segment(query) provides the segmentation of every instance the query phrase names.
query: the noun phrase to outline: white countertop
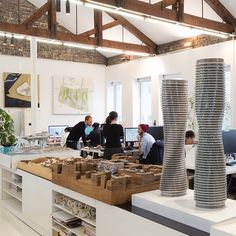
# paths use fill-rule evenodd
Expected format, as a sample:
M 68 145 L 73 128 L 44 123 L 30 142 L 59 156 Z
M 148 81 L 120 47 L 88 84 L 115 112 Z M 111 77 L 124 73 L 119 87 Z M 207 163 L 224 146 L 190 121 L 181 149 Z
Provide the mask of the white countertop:
M 223 222 L 213 226 L 211 230 L 211 236 L 235 236 L 236 234 L 236 218 L 233 218 L 233 219 Z
M 8 155 L 0 153 L 0 165 L 4 166 L 8 168 L 16 169 L 17 167 L 18 162 L 22 160 L 30 160 L 42 157 L 46 157 L 63 158 L 78 157 L 80 156 L 80 152 L 77 150 L 70 149 L 68 150 L 63 150 L 52 152 L 54 151 L 49 152 L 35 153 L 28 153 L 13 155 Z
M 132 195 L 132 205 L 165 217 L 169 219 L 173 220 L 203 231 L 210 233 L 211 227 L 216 224 L 230 219 L 236 216 L 236 201 L 228 199 L 226 202 L 226 207 L 219 209 L 203 209 L 195 207 L 193 191 L 189 189 L 187 195 L 180 197 L 173 197 L 173 198 L 161 196 L 161 192 L 158 190 L 154 191 L 146 192 L 143 193 Z

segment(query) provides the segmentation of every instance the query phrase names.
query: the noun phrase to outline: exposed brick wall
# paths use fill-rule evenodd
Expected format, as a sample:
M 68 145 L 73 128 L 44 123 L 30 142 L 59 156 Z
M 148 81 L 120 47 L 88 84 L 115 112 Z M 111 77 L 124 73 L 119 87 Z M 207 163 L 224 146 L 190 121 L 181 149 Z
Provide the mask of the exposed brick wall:
M 49 59 L 61 60 L 77 62 L 89 63 L 98 64 L 107 64 L 107 59 L 98 52 L 94 50 L 83 50 L 83 49 L 61 46 L 51 45 L 42 43 L 38 43 L 38 58 Z
M 212 36 L 203 35 L 197 37 L 186 39 L 176 41 L 159 45 L 158 48 L 158 55 L 160 55 L 172 53 L 176 53 L 187 49 L 194 48 L 202 47 L 227 41 L 232 40 L 229 38 L 225 39 Z M 122 63 L 127 62 L 131 60 L 135 60 L 140 58 L 142 57 L 128 57 L 122 54 L 122 55 L 115 56 L 107 59 L 107 65 L 109 66 Z M 188 42 L 191 42 L 191 46 L 187 47 L 184 44 Z
M 30 44 L 29 40 L 20 40 L 14 39 L 14 46 L 10 46 L 10 38 L 7 39 L 7 46 L 3 45 L 4 39 L 4 37 L 0 37 L 0 53 L 4 55 L 18 56 L 25 57 L 30 57 Z
M 50 45 L 42 43 L 38 43 L 38 58 L 60 60 L 78 62 L 97 64 L 107 64 L 107 60 L 103 55 L 96 51 L 87 50 L 75 48 L 71 48 L 53 45 Z M 30 45 L 29 41 L 25 40 L 15 40 L 13 48 L 9 43 L 5 46 L 3 42 L 4 37 L 0 37 L 0 53 L 6 55 L 19 56 L 26 57 L 30 57 Z M 5 22 L 18 24 L 18 0 L 0 0 L 0 21 Z M 26 0 L 19 0 L 20 4 L 20 24 L 31 15 L 37 8 Z M 38 21 L 33 24 L 32 26 L 44 29 L 48 29 L 47 19 L 47 15 L 43 15 Z M 62 26 L 58 25 L 57 30 L 65 32 L 70 32 Z M 10 40 L 8 38 L 8 43 Z
M 119 55 L 111 57 L 107 59 L 107 64 L 108 66 L 122 63 L 132 61 L 130 60 L 135 60 L 140 58 L 142 57 L 128 55 L 124 54 L 120 55 Z
M 213 36 L 202 35 L 202 36 L 195 37 L 193 38 L 180 40 L 173 42 L 168 43 L 159 45 L 158 48 L 158 53 L 159 55 L 164 54 L 176 52 L 187 49 L 186 48 L 185 43 L 190 42 L 193 44 L 189 47 L 195 48 L 202 47 L 218 43 L 224 42 L 229 40 L 231 39 L 226 39 L 220 38 Z
M 18 17 L 18 0 L 1 0 L 0 3 L 0 21 L 17 24 L 18 22 L 21 23 L 29 17 L 33 12 L 37 10 L 37 8 L 29 2 L 26 0 L 19 0 L 19 8 L 20 6 L 19 15 L 19 20 Z M 47 21 L 48 17 L 45 13 L 38 21 L 33 24 L 33 27 L 44 29 L 48 29 Z M 69 32 L 67 29 L 62 26 L 58 24 L 58 25 L 57 29 L 60 31 Z

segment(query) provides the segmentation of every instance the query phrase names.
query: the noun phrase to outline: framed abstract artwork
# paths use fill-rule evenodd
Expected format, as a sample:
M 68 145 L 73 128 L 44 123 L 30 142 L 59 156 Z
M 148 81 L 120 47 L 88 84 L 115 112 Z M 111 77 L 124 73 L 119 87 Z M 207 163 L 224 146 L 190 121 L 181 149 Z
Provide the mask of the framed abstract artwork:
M 90 84 L 86 84 L 86 80 L 77 78 L 62 76 L 54 76 L 53 79 L 53 113 L 56 114 L 87 114 L 91 113 L 92 107 L 92 95 L 93 91 L 91 89 L 92 85 Z
M 31 107 L 31 78 L 30 74 L 14 73 L 10 73 L 4 72 L 3 75 L 4 87 L 4 91 L 5 107 L 28 108 Z

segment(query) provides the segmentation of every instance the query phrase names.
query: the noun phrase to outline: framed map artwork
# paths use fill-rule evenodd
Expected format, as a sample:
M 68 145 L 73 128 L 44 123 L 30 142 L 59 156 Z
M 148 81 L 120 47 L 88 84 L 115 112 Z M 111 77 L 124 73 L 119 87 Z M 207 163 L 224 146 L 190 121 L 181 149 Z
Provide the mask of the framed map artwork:
M 53 113 L 56 114 L 87 114 L 91 113 L 92 109 L 92 95 L 91 84 L 86 84 L 86 80 L 84 79 L 80 79 L 71 77 L 61 76 L 54 76 L 53 79 Z

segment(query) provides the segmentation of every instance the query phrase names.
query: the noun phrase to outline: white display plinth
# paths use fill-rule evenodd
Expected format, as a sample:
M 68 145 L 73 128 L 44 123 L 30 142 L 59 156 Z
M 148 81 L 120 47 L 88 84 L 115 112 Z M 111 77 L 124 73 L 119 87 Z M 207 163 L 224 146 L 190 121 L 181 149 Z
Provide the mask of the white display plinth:
M 236 234 L 236 218 L 232 219 L 227 221 L 213 226 L 211 232 L 211 236 L 235 236 Z
M 161 192 L 158 190 L 155 191 L 145 192 L 144 193 L 136 194 L 132 196 L 132 205 L 143 209 L 156 214 L 197 229 L 210 233 L 212 225 L 225 221 L 232 218 L 236 216 L 236 201 L 227 199 L 226 203 L 226 207 L 219 209 L 203 209 L 195 207 L 194 196 L 193 197 L 194 192 L 189 189 L 187 195 L 180 197 L 173 197 L 173 198 L 161 196 Z

